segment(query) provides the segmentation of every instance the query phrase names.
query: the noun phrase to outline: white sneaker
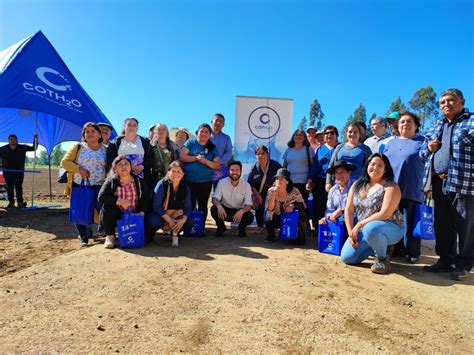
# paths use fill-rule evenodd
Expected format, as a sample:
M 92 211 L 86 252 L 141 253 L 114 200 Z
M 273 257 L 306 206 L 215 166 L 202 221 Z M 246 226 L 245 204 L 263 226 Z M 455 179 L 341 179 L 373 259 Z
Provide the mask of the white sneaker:
M 108 249 L 112 249 L 114 248 L 114 244 L 115 236 L 111 235 L 108 235 L 105 237 L 104 248 Z

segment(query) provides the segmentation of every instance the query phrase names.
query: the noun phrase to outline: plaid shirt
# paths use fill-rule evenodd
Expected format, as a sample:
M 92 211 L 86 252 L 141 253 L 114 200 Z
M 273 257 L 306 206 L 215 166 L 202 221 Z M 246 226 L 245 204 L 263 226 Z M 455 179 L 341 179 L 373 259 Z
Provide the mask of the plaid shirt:
M 129 183 L 125 183 L 121 182 L 117 189 L 115 193 L 115 196 L 120 199 L 125 199 L 131 202 L 131 207 L 134 212 L 137 202 L 137 190 L 135 184 L 133 180 Z
M 463 195 L 474 195 L 474 114 L 470 113 L 468 109 L 464 109 L 457 119 L 454 125 L 451 137 L 450 157 L 446 187 L 447 192 L 459 193 Z M 441 140 L 443 123 L 448 122 L 446 117 L 437 121 L 425 136 L 425 140 L 420 151 L 420 158 L 425 161 L 425 171 L 423 181 L 424 187 L 431 183 L 432 165 L 434 153 L 429 152 L 427 146 L 429 142 L 435 139 Z

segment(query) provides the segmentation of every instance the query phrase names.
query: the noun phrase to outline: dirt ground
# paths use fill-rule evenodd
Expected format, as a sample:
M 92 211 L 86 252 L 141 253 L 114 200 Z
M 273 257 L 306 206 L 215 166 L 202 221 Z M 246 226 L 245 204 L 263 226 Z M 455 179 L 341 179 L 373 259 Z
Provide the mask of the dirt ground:
M 0 201 L 0 353 L 76 353 L 80 352 L 169 353 L 187 352 L 216 353 L 334 353 L 338 352 L 393 353 L 471 353 L 474 348 L 473 329 L 473 295 L 474 275 L 466 282 L 453 282 L 447 274 L 432 275 L 422 272 L 422 265 L 436 261 L 433 242 L 423 242 L 421 264 L 409 265 L 397 258 L 393 261 L 391 274 L 382 276 L 370 273 L 370 260 L 358 267 L 344 265 L 335 256 L 318 253 L 314 238 L 304 247 L 263 243 L 264 235 L 251 232 L 247 238 L 238 238 L 234 229 L 221 239 L 213 238 L 214 225 L 208 224 L 208 236 L 201 238 L 182 238 L 179 248 L 172 248 L 169 237 L 158 235 L 154 244 L 141 249 L 103 249 L 102 240 L 97 240 L 88 248 L 80 249 L 76 233 L 68 221 L 67 201 L 60 195 L 64 185 L 53 184 L 53 202 L 47 197 L 47 174 L 37 174 L 36 179 L 36 205 L 59 204 L 57 208 L 22 211 L 5 209 L 6 201 Z M 29 178 L 25 182 L 25 196 L 32 196 Z

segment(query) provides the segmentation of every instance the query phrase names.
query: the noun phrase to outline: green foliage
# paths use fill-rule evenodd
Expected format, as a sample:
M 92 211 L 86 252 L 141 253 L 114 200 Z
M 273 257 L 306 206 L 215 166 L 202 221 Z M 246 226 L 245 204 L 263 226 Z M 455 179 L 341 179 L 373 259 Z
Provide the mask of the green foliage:
M 322 121 L 324 118 L 324 114 L 319 103 L 317 99 L 314 99 L 314 100 L 311 105 L 310 109 L 309 118 L 310 118 L 309 122 L 309 126 L 315 126 L 316 129 L 319 130 L 322 128 Z
M 366 123 L 367 117 L 366 110 L 365 106 L 361 103 L 356 109 L 354 112 L 354 122 L 361 122 Z
M 396 100 L 392 102 L 392 103 L 386 114 L 387 116 L 391 114 L 390 113 L 397 111 L 398 112 L 402 112 L 407 111 L 407 107 L 403 103 L 399 95 Z
M 416 91 L 413 96 L 409 101 L 409 105 L 412 110 L 417 114 L 420 119 L 420 131 L 425 133 L 425 129 L 429 127 L 437 120 L 439 116 L 439 112 L 436 92 L 435 92 L 431 86 L 427 86 Z
M 306 131 L 304 130 L 306 130 L 306 126 L 307 122 L 306 116 L 303 116 L 303 118 L 301 118 L 298 128 L 299 129 Z
M 48 165 L 49 163 L 49 158 L 48 154 L 46 150 L 41 150 L 36 162 L 39 165 Z
M 61 144 L 58 144 L 53 150 L 51 154 L 51 165 L 54 166 L 60 166 L 61 161 L 65 153 L 65 150 L 63 150 Z

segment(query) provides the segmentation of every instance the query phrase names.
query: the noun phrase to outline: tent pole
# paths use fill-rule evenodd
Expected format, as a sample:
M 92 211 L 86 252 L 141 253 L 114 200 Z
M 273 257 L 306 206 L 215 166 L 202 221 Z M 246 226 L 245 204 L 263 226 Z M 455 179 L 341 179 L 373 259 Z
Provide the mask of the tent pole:
M 50 198 L 51 203 L 52 201 L 52 189 L 51 172 L 51 155 L 52 154 L 48 155 L 49 175 L 49 186 Z
M 35 174 L 33 174 L 32 179 L 32 199 L 31 197 L 32 203 L 31 201 L 31 206 L 34 206 L 34 202 L 35 184 Z M 35 138 L 38 134 L 38 113 L 36 110 L 36 114 L 35 133 Z M 36 148 L 34 151 L 34 159 L 33 164 L 34 162 L 33 170 L 36 170 Z M 33 139 L 33 145 L 35 145 L 35 139 Z

